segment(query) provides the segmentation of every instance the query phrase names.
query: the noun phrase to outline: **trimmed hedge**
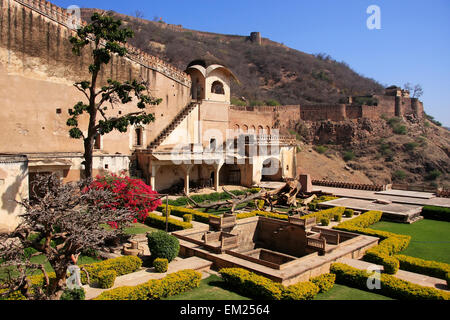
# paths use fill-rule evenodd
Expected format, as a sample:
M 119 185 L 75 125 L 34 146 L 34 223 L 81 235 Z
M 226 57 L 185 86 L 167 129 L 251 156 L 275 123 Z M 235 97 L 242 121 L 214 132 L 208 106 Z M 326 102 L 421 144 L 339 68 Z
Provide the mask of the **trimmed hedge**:
M 107 289 L 113 287 L 117 275 L 116 271 L 112 270 L 103 270 L 99 272 L 98 273 L 98 284 L 100 288 Z
M 345 221 L 334 227 L 335 229 L 358 233 L 373 236 L 380 237 L 382 240 L 379 245 L 367 250 L 363 258 L 366 261 L 378 264 L 383 265 L 385 273 L 394 274 L 398 271 L 400 266 L 399 261 L 392 255 L 406 249 L 409 244 L 411 237 L 406 235 L 401 235 L 389 232 L 376 230 L 368 228 L 367 227 L 379 221 L 382 216 L 382 212 L 378 211 L 369 211 L 353 219 Z
M 167 272 L 168 268 L 168 260 L 165 258 L 156 258 L 153 262 L 153 267 L 154 267 L 156 272 L 159 273 L 163 273 Z
M 342 215 L 346 209 L 345 207 L 335 207 L 331 208 L 312 213 L 301 217 L 299 218 L 304 219 L 315 217 L 316 217 L 316 221 L 321 221 L 322 218 L 326 218 L 330 221 L 333 220 L 335 215 Z
M 366 271 L 357 269 L 342 263 L 333 263 L 330 268 L 330 272 L 336 274 L 336 283 L 356 288 L 367 291 L 373 292 L 396 299 L 405 300 L 450 300 L 450 293 L 446 292 L 430 287 L 425 287 L 403 280 L 397 278 L 391 275 L 385 274 L 381 274 L 380 285 L 380 289 L 370 290 L 367 286 L 367 280 L 371 274 Z
M 289 215 L 285 214 L 280 214 L 269 212 L 256 210 L 254 211 L 242 213 L 237 214 L 236 217 L 238 219 L 242 219 L 256 216 L 260 216 L 277 219 L 282 220 L 288 220 Z
M 151 255 L 152 259 L 160 258 L 164 258 L 168 260 L 169 263 L 171 261 L 178 255 L 180 247 L 179 240 L 174 236 L 165 232 L 166 231 L 158 230 L 160 231 L 155 231 L 151 233 L 147 234 L 148 245 Z
M 432 206 L 424 206 L 422 209 L 421 215 L 426 219 L 430 219 L 434 220 L 445 221 L 450 222 L 450 208 L 446 207 Z
M 194 221 L 205 223 L 209 223 L 209 217 L 211 214 L 206 213 L 195 210 L 182 207 L 174 206 L 169 205 L 169 210 L 171 214 L 175 216 L 182 217 L 187 214 L 191 214 L 193 218 Z M 158 206 L 157 211 L 162 212 L 165 208 L 165 203 L 164 205 Z
M 395 258 L 397 258 L 400 264 L 400 269 L 408 271 L 426 275 L 446 280 L 449 272 L 450 274 L 450 264 L 440 262 L 425 260 L 418 258 L 402 255 L 395 255 Z
M 333 288 L 336 279 L 336 275 L 331 273 L 327 273 L 316 277 L 311 278 L 310 281 L 316 285 L 320 289 L 319 293 L 327 292 L 328 291 Z
M 257 299 L 274 300 L 311 300 L 322 290 L 319 286 L 310 281 L 297 283 L 289 286 L 285 286 L 280 283 L 275 282 L 267 278 L 241 268 L 224 268 L 219 271 L 225 283 L 234 290 L 240 293 Z M 321 283 L 325 286 L 323 279 Z
M 308 282 L 301 282 L 284 288 L 283 293 L 282 300 L 313 300 L 316 295 L 320 292 L 320 288 L 312 282 L 306 281 Z
M 157 280 L 152 279 L 145 283 L 137 286 L 126 286 L 117 288 L 103 292 L 93 300 L 156 300 L 188 291 L 199 286 L 201 279 L 201 273 L 193 270 L 183 270 L 178 272 L 167 275 L 165 278 Z
M 95 283 L 99 284 L 101 280 L 102 281 L 100 273 L 106 271 L 115 271 L 117 277 L 126 274 L 132 273 L 140 269 L 142 265 L 142 261 L 139 257 L 133 256 L 122 256 L 117 258 L 105 260 L 97 263 L 81 265 L 80 268 L 84 267 L 89 274 L 90 284 Z M 83 284 L 87 284 L 87 279 L 85 273 L 81 271 L 81 280 Z M 43 282 L 43 276 L 40 276 L 42 280 Z
M 281 283 L 277 283 L 265 277 L 256 274 L 241 268 L 224 268 L 218 271 L 225 282 L 231 287 L 242 294 L 261 299 L 270 300 L 281 300 L 283 293 L 284 287 Z
M 193 218 L 192 214 L 186 214 L 184 215 L 183 216 L 183 221 L 189 223 L 191 223 Z
M 165 229 L 166 225 L 166 217 L 163 217 L 153 213 L 148 213 L 147 217 L 145 218 L 144 223 L 145 224 L 151 227 L 154 227 L 160 229 Z M 189 223 L 168 217 L 168 231 L 175 231 L 193 228 L 193 224 Z M 173 210 L 171 213 L 173 214 Z

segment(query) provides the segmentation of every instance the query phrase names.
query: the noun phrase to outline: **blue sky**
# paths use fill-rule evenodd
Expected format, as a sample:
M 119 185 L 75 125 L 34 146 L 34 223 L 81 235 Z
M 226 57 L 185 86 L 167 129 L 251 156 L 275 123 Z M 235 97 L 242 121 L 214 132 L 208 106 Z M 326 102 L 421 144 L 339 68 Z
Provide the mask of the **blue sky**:
M 347 62 L 356 72 L 376 80 L 383 84 L 403 86 L 407 82 L 423 86 L 424 93 L 421 99 L 424 103 L 425 111 L 433 116 L 445 125 L 450 127 L 450 0 L 432 0 L 428 1 L 408 0 L 383 1 L 373 0 L 307 0 L 239 0 L 172 0 L 152 1 L 134 0 L 130 1 L 98 0 L 54 0 L 50 2 L 63 7 L 74 5 L 112 10 L 125 14 L 133 14 L 137 10 L 143 12 L 146 18 L 152 20 L 156 15 L 171 24 L 180 24 L 189 29 L 229 34 L 246 35 L 253 31 L 260 31 L 262 36 L 307 53 L 327 52 L 333 59 Z M 370 15 L 366 11 L 370 5 L 378 5 L 381 13 L 381 29 L 369 30 L 365 24 Z

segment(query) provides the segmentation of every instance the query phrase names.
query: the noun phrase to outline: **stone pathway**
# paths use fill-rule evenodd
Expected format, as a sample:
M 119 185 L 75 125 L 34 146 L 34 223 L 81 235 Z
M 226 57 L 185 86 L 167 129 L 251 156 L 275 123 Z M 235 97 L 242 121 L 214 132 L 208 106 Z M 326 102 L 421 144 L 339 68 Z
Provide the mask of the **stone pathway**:
M 423 286 L 431 287 L 442 290 L 446 291 L 450 290 L 447 288 L 446 281 L 442 279 L 435 278 L 420 274 L 409 272 L 402 270 L 398 270 L 394 276 L 400 279 Z M 341 262 L 357 269 L 366 270 L 370 267 L 375 267 L 379 269 L 383 270 L 383 266 L 378 265 L 360 260 L 346 258 L 341 260 Z
M 392 201 L 394 203 L 395 203 L 424 206 L 425 205 L 433 205 L 437 206 L 450 207 L 450 198 L 445 198 L 437 197 L 428 199 L 428 193 L 423 193 L 423 198 L 418 196 L 422 193 L 417 192 L 412 196 L 404 196 L 407 195 L 403 193 L 402 196 L 396 195 L 379 194 L 379 192 L 373 191 L 351 189 L 330 187 L 322 186 L 313 186 L 314 191 L 320 191 L 331 193 L 339 197 L 355 198 L 359 199 L 372 200 L 380 199 Z M 395 194 L 395 190 L 390 192 Z
M 115 288 L 125 286 L 135 286 L 146 282 L 152 279 L 159 279 L 163 278 L 169 274 L 183 270 L 190 269 L 202 272 L 202 279 L 209 276 L 209 272 L 212 262 L 196 257 L 192 257 L 185 259 L 177 258 L 169 264 L 168 271 L 165 273 L 156 273 L 153 268 L 143 268 L 142 270 L 129 274 L 117 277 L 115 281 L 114 285 L 111 289 Z M 86 292 L 86 301 L 94 298 L 101 294 L 102 292 L 110 289 L 106 289 L 94 288 L 87 285 L 83 286 Z

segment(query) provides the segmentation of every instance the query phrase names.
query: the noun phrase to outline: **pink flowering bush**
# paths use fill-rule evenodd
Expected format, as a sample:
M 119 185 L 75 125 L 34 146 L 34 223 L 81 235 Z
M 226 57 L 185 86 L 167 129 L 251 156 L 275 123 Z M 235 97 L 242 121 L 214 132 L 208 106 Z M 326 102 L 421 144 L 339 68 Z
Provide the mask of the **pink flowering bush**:
M 133 179 L 127 176 L 119 176 L 111 173 L 110 175 L 102 176 L 97 175 L 91 184 L 88 188 L 103 189 L 112 191 L 116 195 L 114 201 L 106 206 L 112 210 L 116 210 L 119 208 L 127 208 L 134 212 L 134 224 L 138 221 L 144 221 L 148 213 L 154 211 L 158 206 L 162 204 L 161 200 L 156 198 L 160 195 L 155 191 L 151 187 L 138 179 Z M 108 224 L 114 228 L 118 227 L 117 222 L 112 221 Z

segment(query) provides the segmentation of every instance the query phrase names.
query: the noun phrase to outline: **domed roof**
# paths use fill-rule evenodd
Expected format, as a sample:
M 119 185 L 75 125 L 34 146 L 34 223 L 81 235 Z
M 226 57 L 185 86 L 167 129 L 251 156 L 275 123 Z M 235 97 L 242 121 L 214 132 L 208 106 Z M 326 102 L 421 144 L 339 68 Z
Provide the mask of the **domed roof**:
M 189 70 L 195 69 L 199 71 L 206 78 L 212 72 L 219 69 L 224 71 L 227 74 L 234 80 L 239 84 L 240 84 L 240 82 L 236 76 L 228 68 L 221 64 L 221 62 L 214 58 L 204 58 L 202 59 L 197 59 L 189 63 L 185 71 L 187 73 L 189 73 Z

